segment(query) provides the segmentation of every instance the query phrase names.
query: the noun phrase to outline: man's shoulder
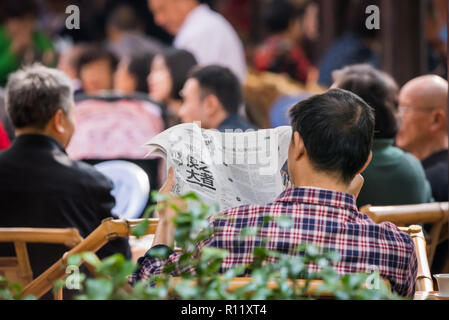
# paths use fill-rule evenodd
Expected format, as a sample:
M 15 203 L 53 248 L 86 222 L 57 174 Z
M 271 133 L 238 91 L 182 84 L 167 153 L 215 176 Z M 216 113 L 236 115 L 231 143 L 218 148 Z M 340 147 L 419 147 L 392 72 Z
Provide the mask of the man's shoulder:
M 262 205 L 254 204 L 247 204 L 223 210 L 217 215 L 214 217 L 235 218 L 239 216 L 246 217 L 257 215 L 266 215 L 273 211 L 275 207 L 279 207 L 280 203 L 275 201 L 273 202 Z M 230 219 L 230 221 L 235 222 L 234 220 Z
M 200 13 L 195 16 L 195 20 L 193 20 L 183 26 L 178 34 L 175 39 L 175 42 L 181 39 L 203 39 L 204 41 L 208 41 L 211 39 L 217 39 L 217 32 L 218 34 L 218 39 L 227 34 L 234 34 L 235 31 L 229 22 L 220 14 L 210 9 L 202 9 Z
M 89 164 L 82 161 L 76 160 L 72 160 L 71 170 L 82 179 L 83 179 L 90 184 L 95 185 L 107 187 L 112 187 L 112 182 L 105 176 L 100 172 L 93 166 Z
M 401 150 L 402 152 L 402 156 L 400 160 L 400 168 L 405 172 L 417 179 L 425 180 L 425 172 L 423 167 L 420 161 L 412 154 Z
M 414 244 L 412 239 L 410 235 L 405 232 L 401 231 L 396 225 L 390 222 L 383 222 L 378 224 L 373 223 L 379 230 L 379 236 L 385 238 L 391 244 L 393 249 L 401 251 L 405 249 L 405 250 L 409 252 L 414 250 Z

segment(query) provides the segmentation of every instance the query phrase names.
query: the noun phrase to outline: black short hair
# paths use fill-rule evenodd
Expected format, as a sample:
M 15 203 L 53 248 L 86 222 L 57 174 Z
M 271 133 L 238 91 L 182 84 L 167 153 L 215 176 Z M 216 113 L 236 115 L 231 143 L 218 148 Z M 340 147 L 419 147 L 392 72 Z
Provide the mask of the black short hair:
M 375 130 L 374 137 L 377 139 L 388 138 L 390 139 L 395 137 L 398 129 L 395 114 L 397 107 L 397 102 L 399 90 L 398 86 L 392 77 L 386 73 L 375 68 L 367 64 L 359 64 L 348 66 L 339 70 L 334 71 L 332 74 L 336 87 L 347 90 L 359 96 L 369 105 L 374 109 L 375 115 Z
M 302 137 L 309 159 L 316 170 L 339 176 L 339 180 L 349 184 L 357 173 L 362 169 L 368 158 L 372 148 L 374 127 L 374 115 L 371 107 L 359 97 L 348 91 L 340 89 L 331 89 L 325 93 L 313 96 L 300 102 L 291 108 L 289 112 L 293 132 L 297 131 Z
M 262 19 L 267 30 L 270 34 L 274 34 L 282 32 L 288 29 L 289 25 L 291 21 L 298 17 L 298 12 L 293 4 L 286 0 L 276 0 L 269 4 L 263 12 Z
M 90 46 L 85 49 L 82 52 L 79 56 L 76 64 L 77 68 L 78 78 L 80 75 L 81 69 L 86 65 L 99 60 L 104 60 L 102 59 L 108 60 L 112 72 L 114 72 L 118 64 L 118 58 L 109 50 L 102 46 Z
M 222 105 L 225 110 L 228 114 L 234 114 L 238 113 L 239 108 L 243 100 L 242 88 L 238 79 L 234 73 L 229 68 L 216 65 L 211 65 L 194 69 L 188 77 L 191 78 L 196 79 L 199 83 L 200 88 L 204 95 L 211 94 L 215 95 Z
M 143 53 L 145 54 L 134 55 L 129 58 L 128 68 L 128 72 L 135 78 L 136 82 L 136 91 L 146 93 L 148 93 L 148 85 L 147 78 L 154 55 L 153 53 Z
M 186 50 L 173 48 L 169 48 L 164 50 L 161 54 L 170 73 L 172 81 L 172 87 L 171 98 L 177 100 L 181 100 L 180 93 L 188 77 L 189 72 L 193 67 L 197 65 L 197 61 L 193 54 Z

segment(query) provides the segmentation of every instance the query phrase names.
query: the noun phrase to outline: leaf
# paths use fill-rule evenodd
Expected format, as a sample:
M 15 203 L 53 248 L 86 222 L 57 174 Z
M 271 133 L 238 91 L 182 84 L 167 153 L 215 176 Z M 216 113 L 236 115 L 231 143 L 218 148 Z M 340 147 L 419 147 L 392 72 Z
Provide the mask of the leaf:
M 91 252 L 82 252 L 81 255 L 82 259 L 87 263 L 95 267 L 99 266 L 101 263 L 100 259 L 99 259 L 95 253 Z
M 153 215 L 153 214 L 156 209 L 157 205 L 153 204 L 153 205 L 148 206 L 145 210 L 143 215 L 142 218 L 146 219 Z
M 173 197 L 172 195 L 159 193 L 155 191 L 153 192 L 152 193 L 152 197 L 154 202 L 163 202 L 168 200 Z
M 189 192 L 185 194 L 180 196 L 181 199 L 186 200 L 191 200 L 200 201 L 200 199 L 196 193 L 194 192 Z
M 156 248 L 151 248 L 146 254 L 148 257 L 160 259 L 167 259 L 170 253 L 170 250 L 166 247 L 158 247 Z
M 275 221 L 276 221 L 277 225 L 281 228 L 291 228 L 293 225 L 293 220 L 291 217 L 287 216 L 280 216 L 282 217 L 277 217 Z
M 137 238 L 139 238 L 143 236 L 147 233 L 147 231 L 149 224 L 149 220 L 145 219 L 136 226 L 132 228 L 132 235 L 133 235 Z
M 223 259 L 230 254 L 229 253 L 227 250 L 215 248 L 213 247 L 204 247 L 202 250 L 202 258 L 205 260 L 210 260 L 215 258 L 222 259 Z
M 240 233 L 240 236 L 246 237 L 249 236 L 256 236 L 257 234 L 258 229 L 255 227 L 245 227 L 247 228 L 243 228 Z
M 192 299 L 198 296 L 198 288 L 193 286 L 192 285 L 191 281 L 187 280 L 181 280 L 180 282 L 176 284 L 175 288 L 176 292 L 180 295 L 182 299 Z
M 70 266 L 71 265 L 75 266 L 79 266 L 81 263 L 82 259 L 80 254 L 73 254 L 69 256 L 67 260 L 67 264 Z
M 91 300 L 106 300 L 110 298 L 113 292 L 113 285 L 111 281 L 104 279 L 89 279 L 86 281 L 87 297 Z

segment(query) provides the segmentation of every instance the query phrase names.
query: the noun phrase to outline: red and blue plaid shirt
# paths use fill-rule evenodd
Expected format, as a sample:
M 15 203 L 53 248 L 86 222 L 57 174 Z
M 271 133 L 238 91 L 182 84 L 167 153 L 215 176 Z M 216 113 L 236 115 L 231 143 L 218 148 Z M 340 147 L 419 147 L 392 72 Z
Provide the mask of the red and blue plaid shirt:
M 210 218 L 211 229 L 218 230 L 198 247 L 209 246 L 229 250 L 229 255 L 223 259 L 221 267 L 222 272 L 239 265 L 246 265 L 252 263 L 254 258 L 253 250 L 263 243 L 256 236 L 242 237 L 241 233 L 244 228 L 251 227 L 261 228 L 260 237 L 269 239 L 265 245 L 269 249 L 292 255 L 297 254 L 294 249 L 301 244 L 311 244 L 323 250 L 334 250 L 340 254 L 341 260 L 333 266 L 340 275 L 361 272 L 371 272 L 376 269 L 383 278 L 389 281 L 394 291 L 404 296 L 410 296 L 414 293 L 417 270 L 417 260 L 413 241 L 410 236 L 402 232 L 392 223 L 375 224 L 367 215 L 358 212 L 354 197 L 350 194 L 308 187 L 287 189 L 272 203 L 263 206 L 248 205 L 230 209 L 221 213 L 229 219 L 221 219 L 214 216 Z M 171 253 L 167 259 L 162 260 L 146 256 L 139 259 L 139 268 L 130 278 L 131 283 L 141 279 L 146 279 L 161 272 L 165 264 L 178 261 L 180 253 Z M 274 221 L 264 222 L 265 216 L 276 217 L 288 216 L 293 223 L 288 227 L 280 226 Z M 310 265 L 311 271 L 317 271 L 317 266 Z

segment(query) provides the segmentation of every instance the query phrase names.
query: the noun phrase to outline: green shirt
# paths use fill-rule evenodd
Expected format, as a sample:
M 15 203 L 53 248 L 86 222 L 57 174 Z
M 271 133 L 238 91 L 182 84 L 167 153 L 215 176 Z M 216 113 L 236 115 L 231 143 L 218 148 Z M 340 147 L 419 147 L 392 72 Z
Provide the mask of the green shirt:
M 0 26 L 0 86 L 5 86 L 8 78 L 9 74 L 15 71 L 19 68 L 21 63 L 20 58 L 15 55 L 11 50 L 11 40 L 8 34 L 3 26 Z M 42 54 L 48 51 L 53 51 L 53 45 L 51 41 L 43 32 L 35 31 L 32 36 L 33 42 L 33 48 L 38 54 Z
M 376 205 L 395 205 L 425 203 L 433 201 L 430 184 L 427 181 L 424 170 L 419 160 L 409 153 L 403 151 L 393 145 L 394 139 L 375 139 L 373 146 L 373 157 L 371 162 L 367 168 L 362 174 L 365 180 L 363 187 L 357 200 L 357 205 L 360 207 L 367 204 Z

